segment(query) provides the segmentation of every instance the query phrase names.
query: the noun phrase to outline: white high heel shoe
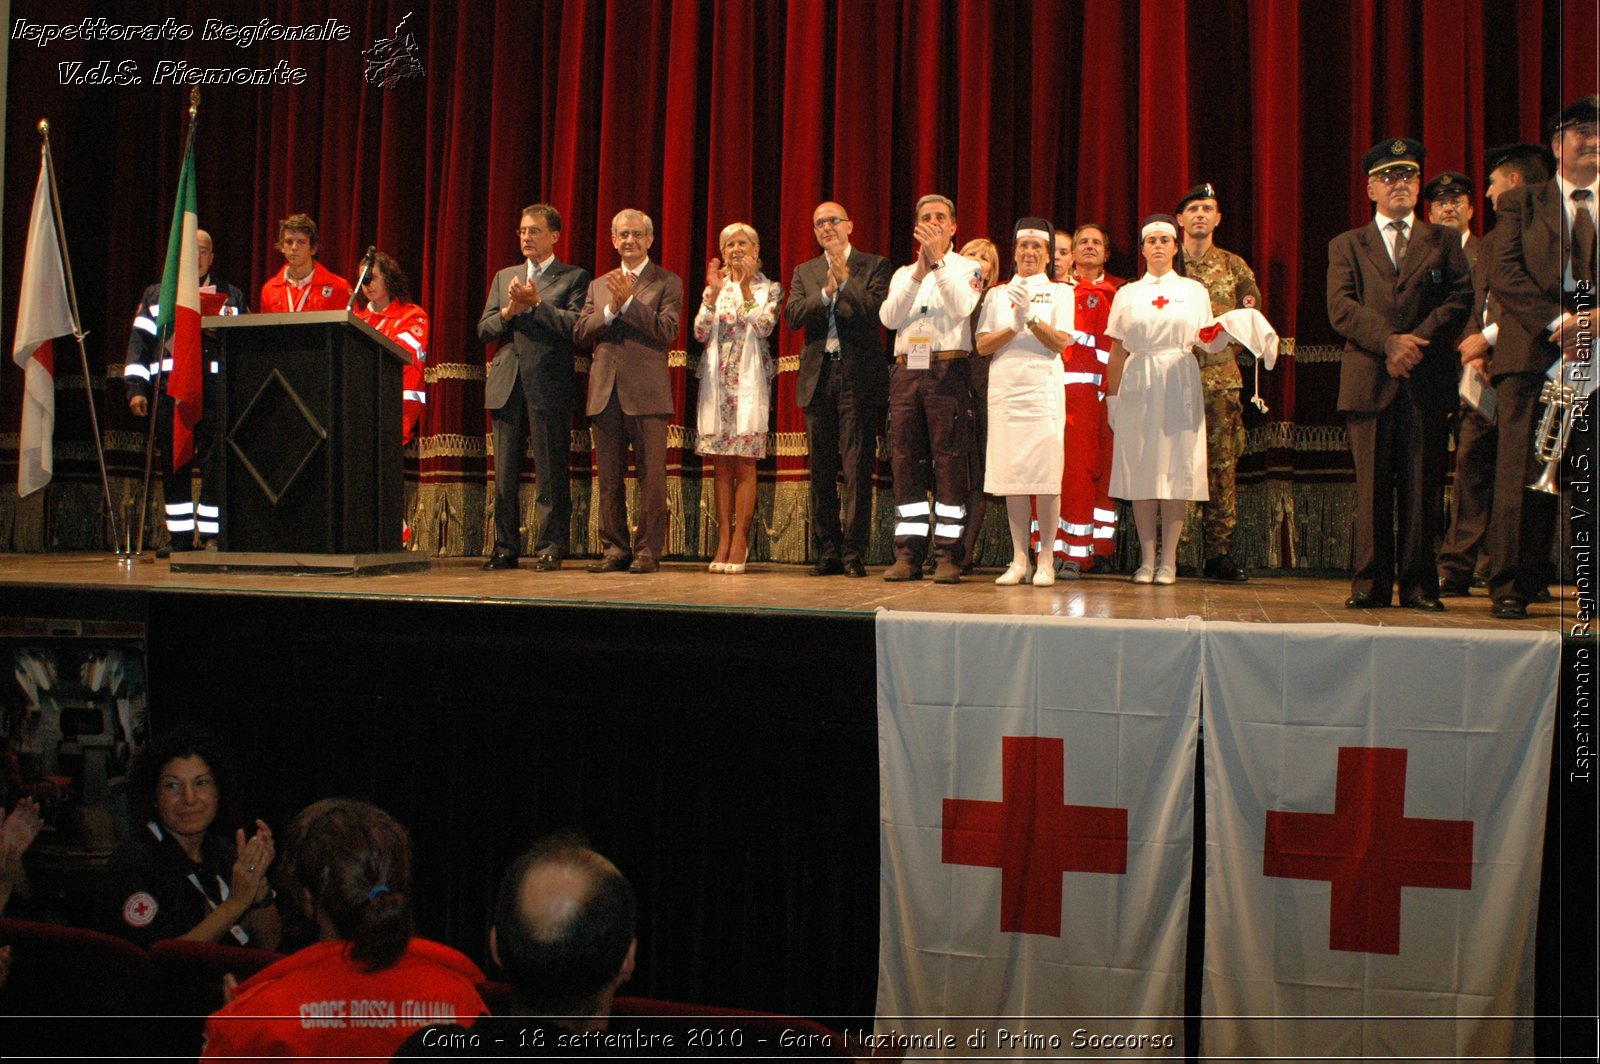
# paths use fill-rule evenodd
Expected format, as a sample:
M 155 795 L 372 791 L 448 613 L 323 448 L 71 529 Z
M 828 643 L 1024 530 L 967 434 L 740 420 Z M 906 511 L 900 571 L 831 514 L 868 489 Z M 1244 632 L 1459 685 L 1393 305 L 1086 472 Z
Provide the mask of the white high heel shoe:
M 1131 583 L 1147 585 L 1153 583 L 1155 572 L 1155 568 L 1147 565 L 1141 565 L 1134 573 L 1131 578 Z
M 1037 586 L 1050 586 L 1054 584 L 1056 579 L 1053 563 L 1053 555 L 1046 554 L 1041 557 L 1040 563 L 1036 568 L 1032 577 L 1032 585 Z
M 994 582 L 1000 586 L 1013 586 L 1020 585 L 1029 578 L 1029 566 L 1025 563 L 1020 563 L 1013 562 Z

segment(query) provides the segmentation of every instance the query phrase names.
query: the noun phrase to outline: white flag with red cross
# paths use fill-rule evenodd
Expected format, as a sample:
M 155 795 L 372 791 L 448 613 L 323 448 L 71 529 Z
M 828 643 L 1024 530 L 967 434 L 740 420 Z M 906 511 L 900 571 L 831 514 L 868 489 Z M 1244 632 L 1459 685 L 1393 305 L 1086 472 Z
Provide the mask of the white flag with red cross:
M 1040 1051 L 1181 1053 L 1183 966 L 1193 840 L 1193 799 L 1201 648 L 1197 624 L 911 614 L 884 611 L 877 618 L 881 840 L 878 1038 L 912 1055 L 1039 1055 Z
M 1412 630 L 1354 626 L 1209 623 L 1206 628 L 1204 693 L 1207 860 L 1202 1042 L 1205 1055 L 1224 1057 L 1506 1057 L 1532 1052 L 1533 950 L 1560 646 L 1555 634 Z

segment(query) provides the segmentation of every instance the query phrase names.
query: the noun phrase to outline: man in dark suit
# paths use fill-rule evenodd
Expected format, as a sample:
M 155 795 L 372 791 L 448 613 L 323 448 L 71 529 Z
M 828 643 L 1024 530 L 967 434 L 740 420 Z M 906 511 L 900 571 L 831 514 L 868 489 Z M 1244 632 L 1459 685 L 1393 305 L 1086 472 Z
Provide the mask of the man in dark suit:
M 1495 387 L 1499 431 L 1494 499 L 1489 538 L 1489 589 L 1495 617 L 1509 619 L 1527 617 L 1527 603 L 1538 596 L 1553 541 L 1557 496 L 1525 490 L 1541 471 L 1533 447 L 1533 433 L 1541 415 L 1540 391 L 1557 359 L 1591 363 L 1596 277 L 1596 201 L 1600 185 L 1600 96 L 1587 96 L 1571 104 L 1551 121 L 1548 140 L 1558 167 L 1554 181 L 1508 191 L 1499 198 L 1489 284 L 1505 312 L 1488 370 Z
M 667 540 L 666 463 L 667 429 L 675 408 L 668 370 L 668 349 L 678 339 L 683 290 L 682 278 L 650 261 L 647 254 L 653 243 L 653 222 L 641 211 L 626 208 L 613 218 L 612 238 L 623 264 L 592 282 L 573 335 L 577 345 L 594 345 L 587 404 L 595 439 L 600 498 L 600 529 L 604 556 L 587 567 L 591 572 L 656 572 Z M 637 534 L 630 538 L 627 519 L 625 485 L 630 444 L 639 485 L 640 516 Z
M 1463 398 L 1458 416 L 1454 482 L 1455 495 L 1453 516 L 1439 555 L 1440 597 L 1468 597 L 1472 586 L 1486 586 L 1478 571 L 1488 565 L 1487 537 L 1492 506 L 1498 435 L 1487 363 L 1498 337 L 1500 310 L 1498 299 L 1488 294 L 1488 276 L 1492 258 L 1492 231 L 1480 241 L 1470 239 L 1465 246 L 1471 266 L 1474 290 L 1473 305 L 1463 336 L 1457 345 L 1463 368 L 1463 380 L 1476 382 L 1486 394 L 1481 402 L 1488 415 Z M 1533 144 L 1510 144 L 1485 151 L 1487 182 L 1485 197 L 1493 205 L 1508 189 L 1549 180 L 1554 160 L 1545 160 L 1548 150 Z M 1434 209 L 1444 208 L 1446 219 L 1460 216 L 1448 208 L 1449 196 L 1431 201 Z M 1548 592 L 1541 590 L 1540 600 L 1548 600 Z M 1445 224 L 1431 214 L 1429 220 Z
M 1408 138 L 1390 138 L 1372 148 L 1363 159 L 1368 195 L 1376 207 L 1375 221 L 1339 235 L 1329 245 L 1327 304 L 1331 325 L 1347 341 L 1342 357 L 1338 407 L 1345 415 L 1357 486 L 1355 569 L 1348 609 L 1387 607 L 1398 576 L 1401 605 L 1427 611 L 1441 610 L 1435 554 L 1443 490 L 1448 412 L 1455 407 L 1459 364 L 1451 346 L 1460 333 L 1472 300 L 1469 268 L 1458 233 L 1415 219 L 1424 146 Z M 1394 530 L 1396 505 L 1400 510 L 1398 543 Z
M 536 475 L 534 567 L 540 571 L 558 570 L 569 550 L 571 502 L 569 480 L 571 419 L 576 394 L 572 334 L 591 279 L 587 270 L 557 261 L 553 252 L 562 230 L 561 214 L 548 204 L 535 204 L 522 210 L 517 234 L 525 261 L 497 272 L 477 328 L 479 341 L 499 345 L 486 370 L 485 405 L 491 414 L 495 455 L 495 543 L 485 570 L 516 568 L 521 551 L 520 492 L 524 437 L 530 437 Z
M 810 457 L 813 575 L 866 576 L 864 565 L 870 532 L 876 431 L 887 401 L 889 365 L 878 318 L 892 272 L 887 259 L 855 250 L 850 243 L 852 224 L 842 205 L 825 201 L 813 211 L 814 232 L 824 254 L 796 267 L 784 313 L 789 327 L 805 331 L 796 392 L 796 404 L 803 409 Z M 837 478 L 843 469 L 843 520 Z

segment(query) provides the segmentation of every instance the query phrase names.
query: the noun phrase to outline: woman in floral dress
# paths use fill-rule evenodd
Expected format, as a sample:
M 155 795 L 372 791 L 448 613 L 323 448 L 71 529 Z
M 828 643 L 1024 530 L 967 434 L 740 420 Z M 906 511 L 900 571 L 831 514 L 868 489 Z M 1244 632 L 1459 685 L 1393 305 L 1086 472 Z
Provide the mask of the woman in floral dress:
M 714 475 L 718 542 L 710 572 L 735 574 L 744 573 L 757 495 L 757 461 L 765 455 L 775 367 L 767 340 L 776 324 L 783 299 L 782 286 L 760 273 L 759 237 L 750 225 L 738 221 L 725 227 L 719 237 L 720 257 L 708 262 L 707 282 L 694 324 L 695 339 L 705 345 L 699 373 L 696 452 L 711 458 Z

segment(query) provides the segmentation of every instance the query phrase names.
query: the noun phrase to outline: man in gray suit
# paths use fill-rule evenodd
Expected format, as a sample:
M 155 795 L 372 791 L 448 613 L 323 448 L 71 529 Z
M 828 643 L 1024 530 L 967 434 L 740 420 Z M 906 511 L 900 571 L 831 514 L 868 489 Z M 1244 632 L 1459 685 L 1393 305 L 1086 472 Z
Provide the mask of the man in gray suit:
M 558 570 L 569 549 L 571 503 L 569 482 L 570 432 L 575 393 L 572 333 L 590 282 L 587 270 L 557 261 L 553 251 L 563 228 L 560 213 L 547 204 L 535 204 L 522 210 L 517 234 L 525 261 L 497 272 L 476 331 L 481 342 L 499 344 L 486 372 L 485 405 L 491 414 L 496 462 L 495 485 L 495 544 L 484 570 L 517 568 L 521 545 L 520 494 L 524 436 L 530 437 L 536 475 L 534 567 L 540 571 Z
M 667 536 L 666 469 L 667 430 L 675 408 L 668 368 L 668 351 L 678 338 L 683 289 L 682 278 L 650 261 L 647 254 L 653 243 L 653 223 L 642 211 L 626 208 L 613 218 L 612 239 L 623 264 L 592 282 L 574 331 L 575 344 L 595 346 L 586 401 L 595 440 L 600 499 L 600 530 L 604 556 L 587 567 L 593 572 L 655 573 L 665 549 Z M 630 537 L 626 509 L 626 474 L 630 444 L 639 485 L 640 517 L 637 534 Z
M 813 575 L 862 577 L 871 526 L 871 487 L 876 454 L 875 440 L 888 392 L 889 362 L 883 342 L 878 312 L 886 296 L 892 271 L 886 259 L 854 249 L 850 242 L 852 224 L 844 207 L 827 201 L 814 209 L 813 227 L 823 254 L 796 267 L 784 312 L 788 326 L 804 332 L 795 402 L 804 410 L 811 474 Z M 837 480 L 842 468 L 844 477 L 843 520 Z
M 1424 148 L 1418 141 L 1402 137 L 1375 144 L 1362 161 L 1375 220 L 1336 236 L 1329 246 L 1327 301 L 1330 324 L 1347 341 L 1342 355 L 1338 408 L 1345 414 L 1356 479 L 1355 569 L 1348 609 L 1388 607 L 1397 581 L 1401 606 L 1424 611 L 1441 611 L 1435 553 L 1446 459 L 1447 415 L 1456 405 L 1459 362 L 1451 347 L 1464 326 L 1473 299 L 1468 262 L 1458 233 L 1415 218 Z

